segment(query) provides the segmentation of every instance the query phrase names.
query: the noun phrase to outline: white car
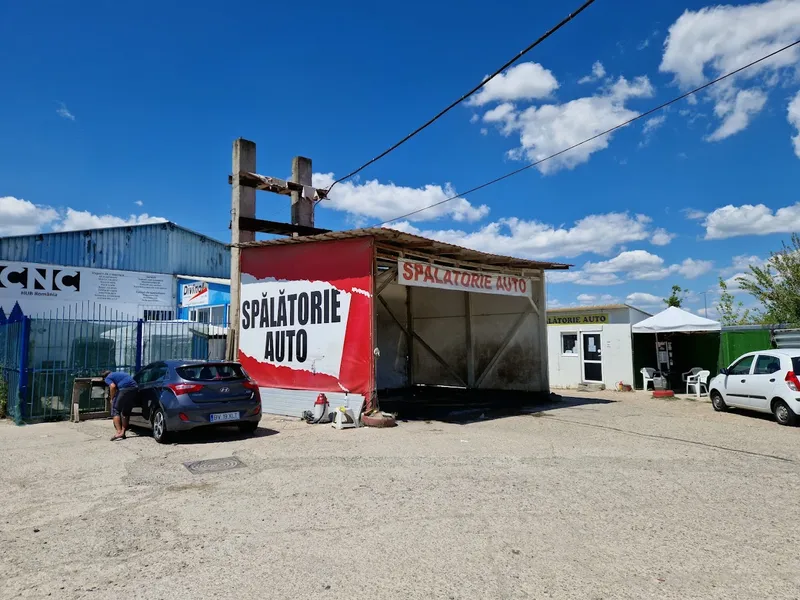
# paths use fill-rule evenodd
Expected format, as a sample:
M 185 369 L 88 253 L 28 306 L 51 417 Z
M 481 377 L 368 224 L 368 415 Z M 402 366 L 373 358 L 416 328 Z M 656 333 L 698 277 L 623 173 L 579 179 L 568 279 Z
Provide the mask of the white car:
M 747 353 L 743 355 L 727 368 L 722 370 L 709 384 L 709 392 L 713 407 L 718 411 L 724 411 L 729 407 L 742 408 L 767 413 L 773 413 L 778 423 L 782 425 L 794 425 L 800 417 L 800 349 L 780 349 Z

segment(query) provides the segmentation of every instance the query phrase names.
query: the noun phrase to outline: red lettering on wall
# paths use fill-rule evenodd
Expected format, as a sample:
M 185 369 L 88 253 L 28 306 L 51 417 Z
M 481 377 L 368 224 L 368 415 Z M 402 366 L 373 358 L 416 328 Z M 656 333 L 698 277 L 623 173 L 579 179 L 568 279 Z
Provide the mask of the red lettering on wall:
M 453 282 L 452 278 L 452 274 L 450 270 L 446 270 L 443 277 L 443 282 L 446 284 L 451 284 L 451 286 Z
M 406 280 L 414 280 L 414 270 L 413 266 L 409 263 L 403 263 L 403 275 Z
M 432 269 L 430 265 L 429 265 L 425 267 L 424 274 L 424 281 L 427 282 L 435 282 L 435 281 L 432 275 Z
M 421 275 L 422 277 L 423 274 L 423 265 L 419 264 L 414 264 L 414 279 L 418 281 Z

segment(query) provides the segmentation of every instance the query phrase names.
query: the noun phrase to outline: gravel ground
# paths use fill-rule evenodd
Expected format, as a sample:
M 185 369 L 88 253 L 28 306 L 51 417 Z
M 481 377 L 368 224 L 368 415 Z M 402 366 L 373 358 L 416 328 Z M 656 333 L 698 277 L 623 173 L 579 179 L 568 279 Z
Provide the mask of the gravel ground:
M 800 493 L 800 430 L 780 427 L 764 417 L 714 413 L 707 402 L 651 400 L 638 394 L 605 392 L 589 396 L 572 393 L 560 403 L 532 408 L 526 415 L 462 424 L 416 421 L 388 430 L 365 429 L 338 431 L 288 420 L 265 419 L 256 437 L 197 435 L 163 447 L 145 435 L 111 444 L 109 422 L 59 423 L 22 427 L 0 422 L 0 498 L 0 596 L 4 598 L 236 599 L 291 598 L 478 598 L 606 598 L 743 599 L 800 597 L 800 537 L 796 517 Z M 234 455 L 246 466 L 226 472 L 192 475 L 184 462 Z

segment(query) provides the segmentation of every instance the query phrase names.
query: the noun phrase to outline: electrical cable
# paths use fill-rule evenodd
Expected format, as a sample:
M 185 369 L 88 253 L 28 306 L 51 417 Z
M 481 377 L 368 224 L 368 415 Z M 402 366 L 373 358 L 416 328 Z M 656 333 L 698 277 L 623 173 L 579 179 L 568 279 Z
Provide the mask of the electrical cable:
M 390 153 L 428 127 L 456 106 L 473 95 L 501 73 L 568 23 L 597 0 L 586 0 L 579 8 L 574 11 L 507 62 L 478 85 L 442 110 L 432 118 L 381 153 L 350 173 L 334 181 L 327 190 L 328 194 L 336 184 L 352 177 Z
M 373 226 L 382 226 L 409 217 L 485 188 L 559 156 L 624 127 L 636 121 L 646 117 L 743 71 L 780 53 L 800 44 L 800 40 L 796 41 L 735 70 L 727 73 L 698 87 L 653 108 L 611 128 L 604 131 L 546 157 L 531 163 L 464 192 L 394 218 L 379 223 Z

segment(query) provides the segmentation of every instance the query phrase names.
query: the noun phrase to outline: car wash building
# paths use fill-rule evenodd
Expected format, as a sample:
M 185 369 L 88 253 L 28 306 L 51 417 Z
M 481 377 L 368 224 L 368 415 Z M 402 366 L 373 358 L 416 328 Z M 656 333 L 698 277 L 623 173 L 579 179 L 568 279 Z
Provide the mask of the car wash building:
M 261 385 L 264 412 L 298 416 L 311 408 L 318 392 L 324 392 L 333 406 L 349 403 L 351 408 L 380 399 L 412 393 L 421 389 L 487 393 L 549 393 L 544 273 L 549 269 L 567 269 L 567 265 L 518 259 L 480 252 L 388 229 L 372 228 L 250 243 L 242 245 L 240 322 L 238 356 L 248 373 Z
M 634 385 L 634 355 L 632 326 L 649 317 L 648 313 L 624 304 L 547 309 L 547 324 L 550 385 L 555 388 L 575 388 L 582 384 L 602 384 L 614 390 L 619 382 L 630 385 Z

